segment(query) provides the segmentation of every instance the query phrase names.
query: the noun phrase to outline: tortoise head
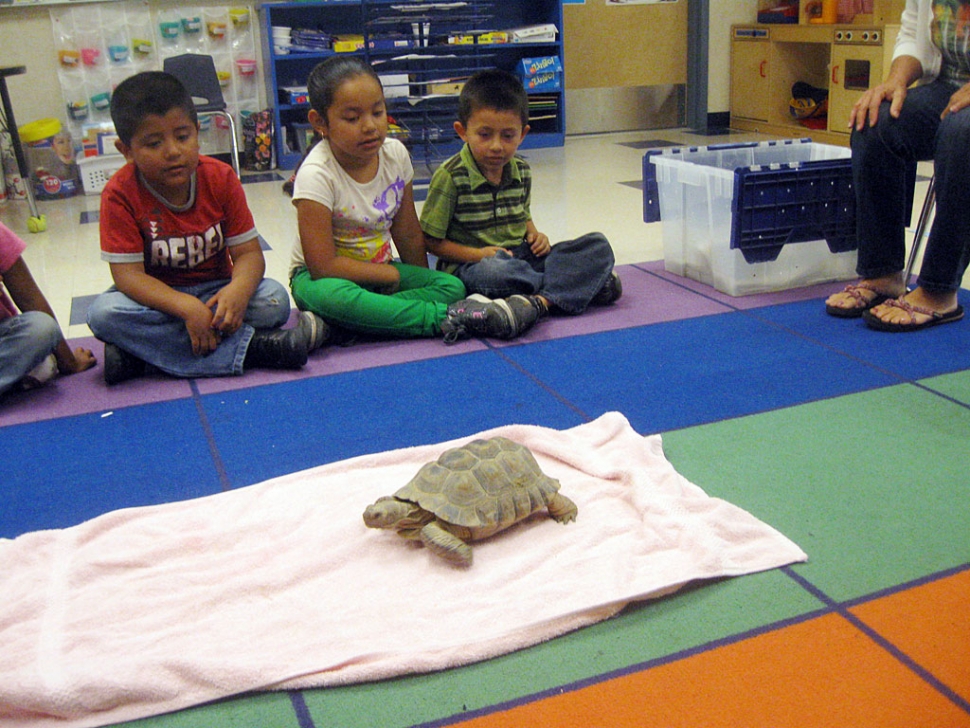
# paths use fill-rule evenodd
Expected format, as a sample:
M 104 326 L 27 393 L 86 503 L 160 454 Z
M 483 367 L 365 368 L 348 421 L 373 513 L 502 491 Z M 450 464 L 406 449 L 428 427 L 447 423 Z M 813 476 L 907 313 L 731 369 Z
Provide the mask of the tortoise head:
M 380 497 L 375 503 L 366 508 L 363 515 L 363 519 L 367 527 L 374 528 L 402 530 L 418 527 L 428 522 L 427 513 L 416 504 L 390 496 Z

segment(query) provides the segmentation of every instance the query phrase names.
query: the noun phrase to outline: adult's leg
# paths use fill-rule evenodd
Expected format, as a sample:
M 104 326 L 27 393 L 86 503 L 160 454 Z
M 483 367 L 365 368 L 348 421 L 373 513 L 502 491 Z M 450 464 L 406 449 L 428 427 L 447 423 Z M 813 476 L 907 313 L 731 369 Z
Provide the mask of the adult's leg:
M 917 162 L 933 158 L 935 133 L 940 123 L 940 115 L 954 89 L 949 83 L 939 81 L 909 90 L 899 118 L 891 117 L 889 101 L 881 105 L 877 124 L 851 133 L 853 182 L 856 196 L 858 255 L 857 272 L 862 280 L 827 298 L 826 307 L 830 314 L 842 317 L 858 317 L 870 308 L 905 292 L 906 282 L 902 280 L 905 261 L 905 229 L 911 215 Z
M 959 289 L 970 260 L 970 110 L 964 109 L 947 115 L 937 130 L 934 163 L 936 198 L 935 216 L 924 254 L 917 285 L 929 293 L 951 293 Z
M 870 280 L 900 273 L 905 265 L 905 229 L 911 215 L 912 195 L 917 162 L 934 158 L 936 132 L 940 124 L 940 116 L 954 90 L 953 85 L 939 81 L 909 90 L 898 119 L 890 115 L 888 101 L 881 105 L 877 124 L 851 134 L 853 180 L 856 195 L 857 232 L 859 248 L 857 271 L 863 279 Z

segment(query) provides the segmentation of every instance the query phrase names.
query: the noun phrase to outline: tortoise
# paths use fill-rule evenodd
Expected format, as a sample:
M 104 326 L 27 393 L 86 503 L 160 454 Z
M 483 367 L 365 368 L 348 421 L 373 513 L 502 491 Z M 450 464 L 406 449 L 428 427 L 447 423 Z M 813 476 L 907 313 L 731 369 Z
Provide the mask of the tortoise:
M 578 510 L 576 504 L 559 493 L 560 482 L 544 475 L 529 448 L 503 437 L 494 437 L 489 439 L 477 439 L 461 447 L 446 450 L 437 460 L 423 465 L 412 480 L 391 496 L 384 496 L 365 509 L 363 519 L 367 527 L 396 530 L 403 538 L 419 540 L 435 554 L 456 565 L 471 566 L 472 550 L 468 542 L 486 538 L 509 527 L 543 509 L 560 524 L 575 521 Z

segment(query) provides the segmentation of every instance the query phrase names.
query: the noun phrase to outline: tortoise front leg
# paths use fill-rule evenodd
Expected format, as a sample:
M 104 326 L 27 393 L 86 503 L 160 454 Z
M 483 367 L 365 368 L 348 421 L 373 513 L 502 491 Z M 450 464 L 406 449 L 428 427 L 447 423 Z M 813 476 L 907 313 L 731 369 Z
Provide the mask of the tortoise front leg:
M 563 524 L 575 521 L 578 513 L 578 508 L 574 502 L 559 493 L 553 493 L 548 497 L 547 506 L 550 516 L 558 522 Z
M 452 563 L 461 566 L 470 566 L 472 562 L 472 549 L 468 544 L 444 528 L 436 521 L 432 521 L 423 527 L 420 532 L 421 540 L 432 552 Z

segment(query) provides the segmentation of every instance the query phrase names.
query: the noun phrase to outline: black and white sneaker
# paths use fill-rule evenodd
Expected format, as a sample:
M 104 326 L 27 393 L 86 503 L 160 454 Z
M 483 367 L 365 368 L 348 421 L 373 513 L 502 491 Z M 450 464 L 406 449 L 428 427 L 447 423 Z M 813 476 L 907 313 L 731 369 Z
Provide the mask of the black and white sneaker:
M 114 344 L 104 343 L 103 375 L 107 385 L 112 385 L 143 376 L 146 371 L 146 362 Z
M 309 353 L 318 349 L 322 346 L 330 342 L 331 336 L 331 330 L 327 323 L 318 315 L 310 311 L 301 311 L 298 318 L 297 327 L 305 337 L 307 342 L 307 352 Z
M 618 275 L 614 270 L 610 275 L 606 282 L 596 294 L 593 298 L 590 303 L 594 305 L 603 306 L 612 304 L 622 296 L 622 284 Z
M 512 339 L 529 329 L 538 318 L 538 311 L 526 296 L 513 296 L 508 299 L 491 300 L 478 294 L 449 305 L 447 317 L 440 325 L 446 344 L 470 337 L 488 337 L 502 339 Z
M 508 311 L 512 322 L 513 330 L 510 335 L 501 338 L 515 338 L 532 328 L 544 312 L 544 306 L 534 297 L 529 297 L 522 295 L 514 295 L 506 299 L 498 299 L 493 302 Z

